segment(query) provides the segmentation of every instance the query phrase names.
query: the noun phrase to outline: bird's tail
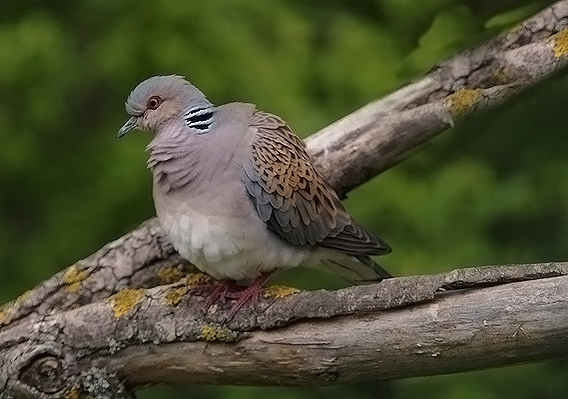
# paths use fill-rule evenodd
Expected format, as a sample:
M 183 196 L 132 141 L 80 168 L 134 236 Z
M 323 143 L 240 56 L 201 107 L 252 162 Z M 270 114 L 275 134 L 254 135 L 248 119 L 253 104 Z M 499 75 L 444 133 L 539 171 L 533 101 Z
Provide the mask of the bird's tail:
M 354 284 L 367 284 L 380 281 L 384 279 L 394 277 L 369 256 L 363 255 L 356 256 L 344 254 L 336 254 L 331 258 L 322 259 L 320 266 L 317 268 L 342 276 Z

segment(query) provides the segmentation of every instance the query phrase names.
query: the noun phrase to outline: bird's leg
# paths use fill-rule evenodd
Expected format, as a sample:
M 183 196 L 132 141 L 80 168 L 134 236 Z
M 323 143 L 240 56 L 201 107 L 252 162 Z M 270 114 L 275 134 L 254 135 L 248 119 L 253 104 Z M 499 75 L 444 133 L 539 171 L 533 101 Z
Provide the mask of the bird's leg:
M 238 290 L 238 288 L 234 281 L 230 280 L 222 280 L 217 282 L 210 286 L 212 289 L 205 299 L 204 308 L 205 313 L 218 299 L 223 298 L 232 297 L 231 292 L 232 291 Z
M 236 296 L 236 301 L 233 305 L 229 312 L 227 317 L 227 321 L 230 321 L 241 307 L 248 302 L 255 304 L 259 301 L 261 292 L 265 284 L 270 277 L 272 273 L 265 273 L 267 274 L 262 274 L 258 277 L 247 287 L 241 290 Z
M 263 274 L 258 277 L 248 286 L 243 288 L 239 286 L 232 280 L 222 280 L 207 286 L 208 290 L 210 290 L 205 300 L 203 308 L 204 312 L 205 312 L 217 301 L 222 298 L 236 299 L 227 316 L 227 321 L 231 320 L 240 308 L 248 302 L 255 305 L 259 300 L 261 292 L 265 284 L 270 277 L 271 273 L 267 274 Z M 200 287 L 203 289 L 206 287 Z

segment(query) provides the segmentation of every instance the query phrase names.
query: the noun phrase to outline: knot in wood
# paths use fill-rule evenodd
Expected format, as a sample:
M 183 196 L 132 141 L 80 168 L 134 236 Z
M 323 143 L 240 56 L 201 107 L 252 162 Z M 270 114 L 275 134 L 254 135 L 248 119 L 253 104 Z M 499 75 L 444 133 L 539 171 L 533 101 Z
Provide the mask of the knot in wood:
M 20 381 L 25 384 L 36 389 L 41 392 L 47 394 L 52 394 L 57 392 L 65 387 L 65 374 L 63 365 L 60 359 L 52 355 L 42 354 L 32 359 L 29 364 L 22 369 L 20 376 Z

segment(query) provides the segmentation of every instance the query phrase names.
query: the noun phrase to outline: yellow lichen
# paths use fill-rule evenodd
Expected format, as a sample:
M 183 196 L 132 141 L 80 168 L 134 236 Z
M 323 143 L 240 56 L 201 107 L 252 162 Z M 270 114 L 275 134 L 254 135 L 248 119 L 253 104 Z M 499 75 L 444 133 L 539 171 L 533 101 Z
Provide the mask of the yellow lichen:
M 33 291 L 31 290 L 27 290 L 14 300 L 7 303 L 1 306 L 0 307 L 0 326 L 2 326 L 10 324 L 12 320 L 11 317 L 14 312 L 14 310 L 19 304 L 21 302 L 28 298 Z
M 34 291 L 30 290 L 27 290 L 19 296 L 17 297 L 16 301 L 22 301 L 26 299 L 26 298 L 30 296 L 30 294 Z
M 210 342 L 216 341 L 227 342 L 235 342 L 236 337 L 234 332 L 225 327 L 204 325 L 201 330 L 200 339 Z
M 216 281 L 209 276 L 203 273 L 191 273 L 187 274 L 186 279 L 186 284 L 191 287 L 199 285 L 207 284 L 211 284 L 215 282 Z
M 554 56 L 557 58 L 564 56 L 568 51 L 568 27 L 555 34 L 548 39 L 548 42 L 552 44 L 552 47 L 554 52 Z
M 507 84 L 511 83 L 511 75 L 510 75 L 508 67 L 504 66 L 505 67 L 498 68 L 494 75 L 499 85 L 500 84 Z
M 190 288 L 186 285 L 182 285 L 174 288 L 169 289 L 166 293 L 165 298 L 166 304 L 172 306 L 174 306 L 178 304 L 186 293 L 188 292 Z
M 170 284 L 178 281 L 186 275 L 178 268 L 174 266 L 170 266 L 159 270 L 157 274 L 160 281 L 164 284 Z
M 277 299 L 285 297 L 289 295 L 294 294 L 300 292 L 300 290 L 296 288 L 280 285 L 272 285 L 265 288 L 263 295 L 266 298 L 273 298 Z
M 64 398 L 67 399 L 77 399 L 88 398 L 91 396 L 87 395 L 83 395 L 81 391 L 76 387 L 72 387 L 65 395 Z
M 200 338 L 206 341 L 212 342 L 211 341 L 216 341 L 216 330 L 215 328 L 210 326 L 204 325 L 201 330 Z
M 0 307 L 0 326 L 2 326 L 10 324 L 12 320 L 11 317 L 14 311 L 14 307 L 15 307 L 19 298 L 17 299 L 9 302 L 5 304 Z
M 66 286 L 68 292 L 72 293 L 76 293 L 80 288 L 82 283 L 87 277 L 87 272 L 84 270 L 78 270 L 77 266 L 73 266 L 68 268 L 65 273 L 63 277 L 63 281 Z
M 140 301 L 144 297 L 145 289 L 125 289 L 118 292 L 109 298 L 110 301 L 112 301 L 113 305 L 114 316 L 118 318 L 124 315 L 133 309 Z
M 446 98 L 447 103 L 448 102 L 451 114 L 455 117 L 460 116 L 469 112 L 473 110 L 473 108 L 478 102 L 482 96 L 482 89 L 460 89 Z
M 8 317 L 10 312 L 10 309 L 8 309 L 0 311 L 0 326 L 7 325 L 11 322 L 10 321 Z
M 192 285 L 196 285 L 208 283 L 214 281 L 212 278 L 205 274 L 200 272 L 190 273 L 186 273 L 174 266 L 170 266 L 159 270 L 157 274 L 160 281 L 164 284 L 169 284 L 173 283 L 178 282 L 184 278 L 186 279 L 186 284 Z

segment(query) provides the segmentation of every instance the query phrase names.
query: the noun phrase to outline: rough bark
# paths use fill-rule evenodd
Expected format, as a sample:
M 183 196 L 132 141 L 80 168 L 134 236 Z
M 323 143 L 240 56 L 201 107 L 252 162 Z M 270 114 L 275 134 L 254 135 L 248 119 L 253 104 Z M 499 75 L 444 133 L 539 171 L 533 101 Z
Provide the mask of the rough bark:
M 282 298 L 265 297 L 255 309 L 245 308 L 232 321 L 224 322 L 230 303 L 221 303 L 206 314 L 202 312 L 204 297 L 192 290 L 186 278 L 177 283 L 146 289 L 126 289 L 108 298 L 69 310 L 43 316 L 33 315 L 3 328 L 0 333 L 3 397 L 66 397 L 83 394 L 101 397 L 125 397 L 138 387 L 153 383 L 193 382 L 210 383 L 315 385 L 389 379 L 451 372 L 566 356 L 568 321 L 561 315 L 568 311 L 568 263 L 500 266 L 457 270 L 439 275 L 406 277 L 387 280 L 379 284 L 353 287 L 341 290 L 292 293 Z M 271 289 L 276 295 L 284 291 Z
M 486 109 L 509 99 L 515 94 L 560 70 L 566 65 L 568 49 L 568 3 L 560 1 L 510 31 L 474 49 L 463 52 L 442 63 L 425 76 L 385 97 L 367 105 L 319 131 L 307 139 L 308 148 L 324 171 L 328 180 L 339 193 L 345 193 L 406 158 L 421 144 L 454 125 L 455 121 Z
M 231 323 L 223 323 L 227 304 L 222 304 L 205 315 L 201 312 L 203 298 L 191 288 L 203 278 L 191 273 L 191 266 L 181 260 L 164 237 L 155 220 L 148 221 L 134 231 L 56 275 L 0 310 L 0 397 L 65 398 L 87 395 L 98 398 L 127 397 L 144 383 L 177 381 L 270 384 L 325 384 L 374 379 L 388 379 L 465 370 L 565 356 L 567 324 L 556 315 L 565 313 L 568 266 L 563 263 L 466 269 L 440 275 L 399 278 L 377 284 L 331 292 L 321 291 L 290 294 L 284 289 L 271 289 L 272 296 L 263 300 L 258 309 L 241 311 Z M 449 59 L 421 79 L 327 127 L 307 140 L 308 148 L 334 188 L 342 194 L 402 160 L 419 145 L 451 126 L 455 120 L 499 103 L 562 68 L 568 60 L 568 1 L 560 1 L 511 31 L 479 47 Z

